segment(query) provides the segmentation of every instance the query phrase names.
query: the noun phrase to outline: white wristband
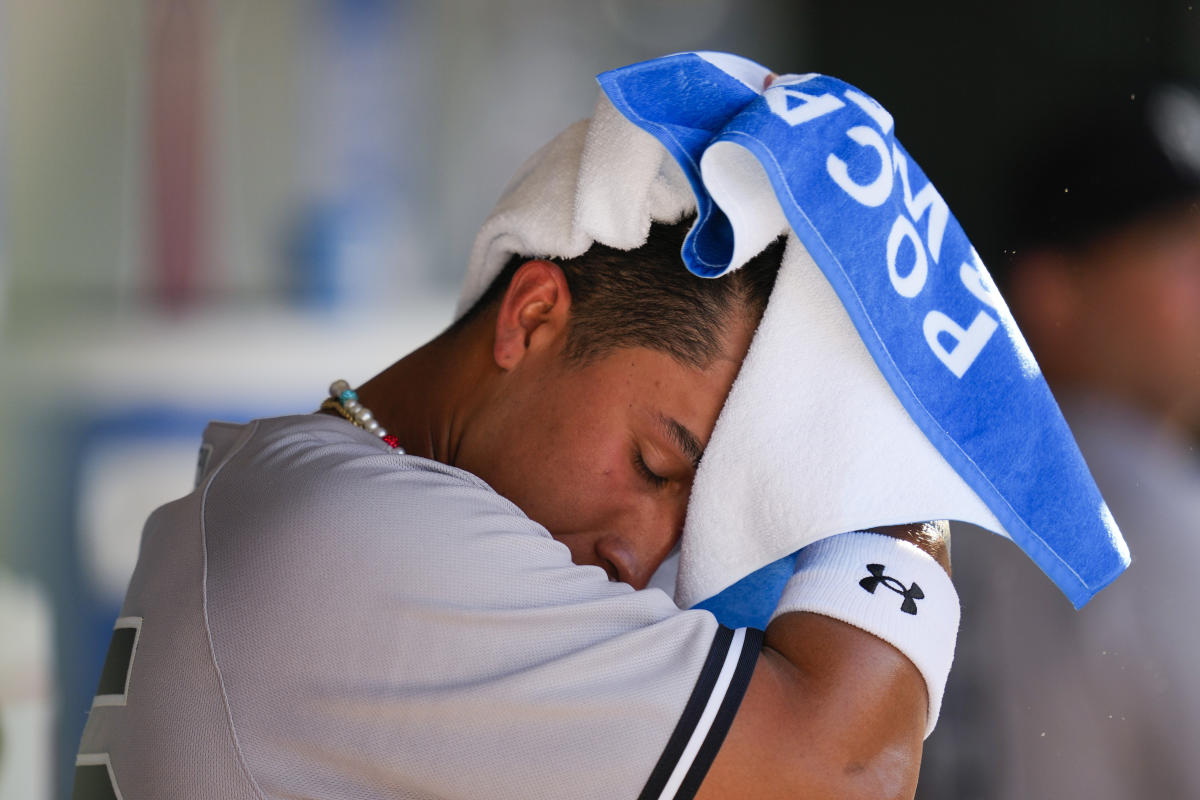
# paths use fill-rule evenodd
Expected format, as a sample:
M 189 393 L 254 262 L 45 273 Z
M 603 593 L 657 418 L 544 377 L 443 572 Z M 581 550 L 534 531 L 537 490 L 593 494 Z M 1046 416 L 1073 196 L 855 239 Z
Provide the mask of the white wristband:
M 781 614 L 796 611 L 812 612 L 847 622 L 892 644 L 916 666 L 926 682 L 929 700 L 926 737 L 933 731 L 938 717 L 944 688 L 953 658 L 960 613 L 958 597 L 951 579 L 933 557 L 911 543 L 881 534 L 856 532 L 825 538 L 802 549 L 798 555 L 795 573 L 786 585 L 772 619 Z

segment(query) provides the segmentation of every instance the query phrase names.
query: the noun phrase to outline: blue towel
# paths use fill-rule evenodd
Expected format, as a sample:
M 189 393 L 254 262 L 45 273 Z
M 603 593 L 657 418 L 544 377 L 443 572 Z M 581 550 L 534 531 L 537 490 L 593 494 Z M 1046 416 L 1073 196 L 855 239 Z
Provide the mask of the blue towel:
M 697 196 L 698 220 L 684 243 L 683 260 L 695 274 L 714 278 L 731 269 L 735 228 L 710 195 L 701 176 L 701 159 L 711 146 L 724 141 L 744 148 L 762 165 L 787 222 L 833 287 L 880 372 L 920 431 L 994 514 L 1009 535 L 1079 608 L 1128 566 L 1129 552 L 1086 466 L 1037 365 L 979 257 L 930 181 L 896 139 L 892 116 L 866 94 L 837 79 L 821 75 L 783 76 L 764 92 L 745 79 L 763 68 L 726 54 L 683 53 L 600 74 L 600 87 L 623 116 L 660 141 L 678 162 Z M 760 617 L 781 571 L 777 563 L 703 603 L 728 622 Z M 757 612 L 747 612 L 747 593 L 759 599 Z M 739 74 L 739 61 L 755 68 Z

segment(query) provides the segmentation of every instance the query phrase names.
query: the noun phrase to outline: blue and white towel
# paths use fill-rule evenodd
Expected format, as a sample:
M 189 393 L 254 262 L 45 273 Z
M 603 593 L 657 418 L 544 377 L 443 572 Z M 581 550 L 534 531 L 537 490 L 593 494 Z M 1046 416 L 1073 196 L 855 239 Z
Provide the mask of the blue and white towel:
M 819 75 L 782 76 L 763 89 L 770 71 L 736 55 L 686 52 L 600 74 L 604 95 L 592 120 L 578 123 L 545 147 L 518 174 L 478 236 L 460 308 L 470 305 L 511 254 L 572 257 L 595 241 L 628 249 L 643 243 L 651 221 L 672 222 L 694 209 L 698 218 L 684 245 L 684 262 L 696 274 L 715 278 L 747 261 L 783 232 L 790 237 L 778 283 L 698 470 L 681 549 L 675 600 L 711 609 L 726 625 L 761 624 L 773 608 L 796 550 L 825 536 L 876 525 L 945 518 L 970 521 L 1013 539 L 1079 607 L 1129 565 L 1129 554 L 1031 354 L 977 254 L 932 184 L 895 138 L 893 117 L 869 96 L 836 79 Z

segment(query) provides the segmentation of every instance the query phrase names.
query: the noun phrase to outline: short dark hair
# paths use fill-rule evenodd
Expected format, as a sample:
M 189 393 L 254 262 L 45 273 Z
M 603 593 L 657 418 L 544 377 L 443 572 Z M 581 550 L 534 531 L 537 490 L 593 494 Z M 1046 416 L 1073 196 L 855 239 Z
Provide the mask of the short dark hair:
M 583 365 L 623 347 L 645 347 L 666 353 L 687 366 L 705 367 L 723 352 L 725 331 L 736 315 L 750 315 L 756 323 L 765 308 L 777 276 L 785 242 L 783 235 L 742 267 L 720 278 L 700 278 L 686 269 L 679 251 L 693 220 L 687 219 L 675 224 L 652 224 L 645 246 L 626 251 L 596 243 L 582 255 L 571 259 L 547 259 L 562 268 L 573 301 L 565 354 L 569 361 Z M 518 268 L 532 257 L 518 254 L 512 257 L 481 297 L 454 326 L 461 327 L 500 300 Z

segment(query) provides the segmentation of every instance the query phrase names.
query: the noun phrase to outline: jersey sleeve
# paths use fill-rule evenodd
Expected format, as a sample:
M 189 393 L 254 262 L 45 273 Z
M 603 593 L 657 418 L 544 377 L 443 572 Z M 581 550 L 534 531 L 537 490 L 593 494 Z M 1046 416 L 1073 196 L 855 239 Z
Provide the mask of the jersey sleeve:
M 724 738 L 754 669 L 762 633 L 721 627 L 707 611 L 680 611 L 665 593 L 611 582 L 602 568 L 572 564 L 568 549 L 472 475 L 428 460 L 384 452 L 373 443 L 266 437 L 266 444 L 244 448 L 209 487 L 203 521 L 207 552 L 207 626 L 240 757 L 266 796 L 497 798 L 687 798 L 694 795 Z
M 638 800 L 665 800 L 669 798 L 690 798 L 694 796 L 717 753 L 733 719 L 754 669 L 763 634 L 760 630 L 747 628 L 731 629 L 719 625 L 712 646 L 672 735 L 641 792 Z

